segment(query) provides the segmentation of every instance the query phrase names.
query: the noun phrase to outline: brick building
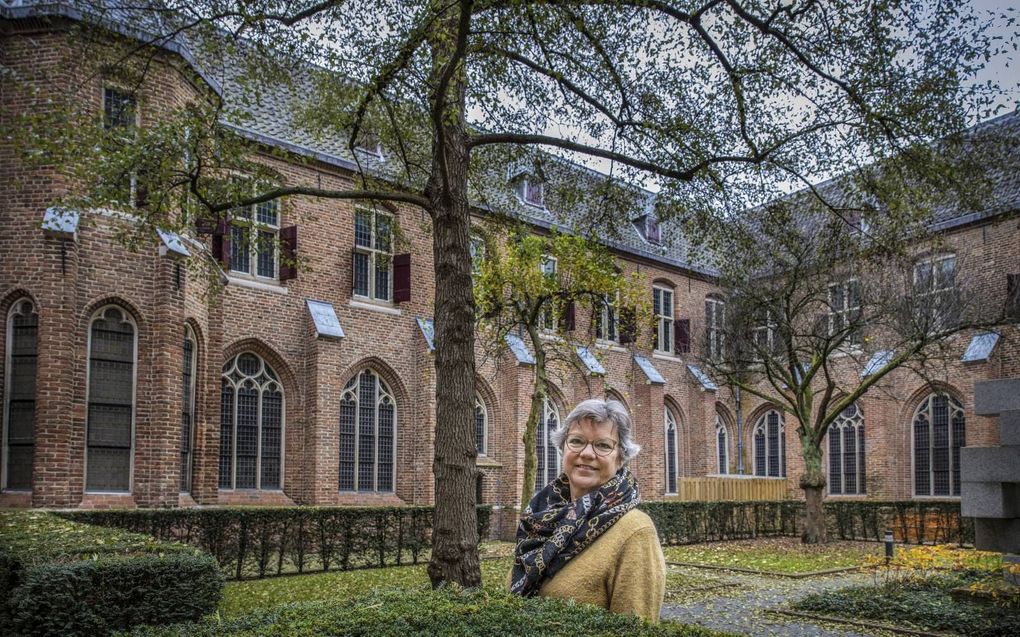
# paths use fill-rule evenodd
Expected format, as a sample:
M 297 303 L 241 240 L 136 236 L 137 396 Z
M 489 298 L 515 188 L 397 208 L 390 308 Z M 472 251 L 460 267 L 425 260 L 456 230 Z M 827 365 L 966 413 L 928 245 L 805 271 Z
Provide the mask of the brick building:
M 71 507 L 142 507 L 230 504 L 429 504 L 433 502 L 434 370 L 431 325 L 433 256 L 427 218 L 410 206 L 367 208 L 345 201 L 298 198 L 254 206 L 240 215 L 299 254 L 308 267 L 298 272 L 283 265 L 275 249 L 246 245 L 230 226 L 211 235 L 179 236 L 163 232 L 137 251 L 127 251 L 114 236 L 130 219 L 96 209 L 61 215 L 50 203 L 68 185 L 55 171 L 25 165 L 7 144 L 0 148 L 0 314 L 6 321 L 0 347 L 3 399 L 2 506 Z M 735 473 L 741 448 L 746 473 L 785 477 L 796 492 L 797 438 L 770 407 L 745 400 L 738 411 L 730 391 L 715 386 L 695 365 L 703 341 L 690 342 L 691 325 L 720 326 L 726 301 L 710 269 L 690 262 L 674 225 L 657 221 L 649 208 L 637 211 L 622 237 L 606 240 L 624 271 L 643 274 L 655 303 L 658 331 L 626 344 L 610 330 L 593 347 L 603 370 L 584 374 L 568 367 L 555 371 L 539 439 L 581 399 L 606 395 L 621 399 L 633 413 L 642 452 L 633 465 L 646 500 L 676 494 L 680 477 Z M 924 445 L 915 438 L 920 417 L 940 423 L 924 457 L 938 456 L 931 472 L 955 471 L 954 445 L 996 443 L 994 423 L 973 414 L 970 398 L 974 380 L 1020 375 L 1017 347 L 1003 336 L 962 335 L 955 345 L 963 358 L 935 388 L 903 371 L 894 374 L 841 423 L 852 431 L 854 466 L 840 470 L 839 496 L 894 498 L 956 496 L 958 488 L 919 484 L 913 461 Z M 514 342 L 500 357 L 477 356 L 478 495 L 483 503 L 515 507 L 521 480 L 523 427 L 528 415 L 533 371 L 528 350 Z M 313 140 L 292 126 L 282 97 L 255 107 L 251 121 L 231 129 L 259 145 L 260 160 L 277 167 L 288 183 L 348 188 L 356 165 L 342 145 Z M 1020 201 L 1019 175 L 1008 171 L 997 180 L 993 208 L 939 219 L 950 246 L 967 247 L 994 304 L 1006 297 L 1007 273 L 1020 272 L 1020 231 L 1013 216 Z M 170 49 L 150 69 L 138 91 L 128 92 L 114 79 L 99 75 L 73 88 L 115 127 L 127 112 L 142 126 L 199 94 L 186 51 Z M 1 5 L 0 65 L 40 93 L 73 90 L 63 70 L 73 56 L 64 36 L 67 22 L 38 19 L 24 7 Z M 556 212 L 528 174 L 491 186 L 540 233 L 557 223 Z M 226 286 L 217 294 L 187 267 L 188 259 L 218 259 Z M 4 128 L 29 106 L 21 92 L 5 90 L 0 97 Z M 552 477 L 559 466 L 554 448 L 539 449 L 540 469 Z M 1020 117 L 1014 112 L 991 124 L 1016 138 Z M 387 150 L 370 147 L 359 160 L 384 165 Z M 229 76 L 205 79 L 229 87 Z

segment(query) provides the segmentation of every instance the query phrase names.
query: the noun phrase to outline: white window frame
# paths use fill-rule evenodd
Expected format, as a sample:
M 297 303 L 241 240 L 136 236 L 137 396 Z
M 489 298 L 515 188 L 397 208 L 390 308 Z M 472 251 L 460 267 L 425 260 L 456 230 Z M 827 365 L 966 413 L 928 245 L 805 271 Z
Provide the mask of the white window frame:
M 617 309 L 619 302 L 619 294 L 618 292 L 613 295 L 604 295 L 597 308 L 595 308 L 596 316 L 596 339 L 600 342 L 611 344 L 619 344 L 619 316 Z
M 773 317 L 773 310 L 770 308 L 765 310 L 765 319 L 764 323 L 758 323 L 752 330 L 752 343 L 754 347 L 753 357 L 759 361 L 763 360 L 763 354 L 770 355 L 775 352 L 777 324 Z
M 659 305 L 660 313 L 655 315 L 656 325 L 656 331 L 654 347 L 655 352 L 668 355 L 673 355 L 673 350 L 675 305 L 675 290 L 661 285 L 653 285 L 653 310 L 656 293 L 659 293 Z M 668 307 L 664 301 L 667 294 L 669 300 Z M 664 313 L 668 308 L 668 314 Z
M 679 491 L 680 480 L 682 473 L 680 462 L 681 452 L 681 441 L 679 424 L 679 420 L 668 405 L 664 405 L 664 420 L 663 420 L 665 467 L 666 471 L 666 481 L 664 487 L 665 495 L 677 495 Z M 673 463 L 674 475 L 670 476 L 669 471 L 669 440 L 671 433 L 671 429 L 675 445 Z M 669 489 L 669 483 L 671 476 L 674 480 L 676 489 L 672 490 Z
M 944 323 L 947 319 L 944 297 L 948 296 L 951 302 L 956 292 L 956 253 L 945 253 L 925 257 L 914 262 L 912 276 L 913 288 L 918 311 L 927 306 L 932 325 L 936 330 L 945 327 Z M 952 282 L 947 286 L 939 287 L 939 275 L 942 263 L 952 261 Z M 929 278 L 929 285 L 923 287 L 919 275 L 926 270 Z
M 233 429 L 231 453 L 232 453 L 230 487 L 218 487 L 224 491 L 262 491 L 271 493 L 284 491 L 286 471 L 286 393 L 277 373 L 260 354 L 250 351 L 237 353 L 231 360 L 232 366 L 222 373 L 220 378 L 230 383 L 233 393 L 231 423 Z M 256 462 L 255 469 L 256 487 L 236 487 L 237 464 L 238 390 L 247 380 L 252 380 L 258 391 L 256 418 L 257 428 Z M 279 391 L 281 398 L 279 487 L 263 489 L 261 481 L 263 414 L 263 394 L 274 387 Z M 237 368 L 240 357 L 250 353 L 260 361 L 260 369 L 250 377 Z M 244 377 L 238 384 L 227 377 L 235 368 Z M 264 373 L 271 380 L 259 384 L 253 381 Z M 274 379 L 264 370 L 268 368 L 273 371 Z M 217 465 L 220 460 L 217 455 Z
M 476 440 L 476 451 L 479 456 L 488 456 L 488 450 L 489 413 L 485 402 L 480 395 L 476 394 L 475 401 L 475 410 L 481 409 L 483 422 L 482 427 L 482 436 L 480 440 Z
M 860 280 L 854 276 L 843 281 L 829 284 L 828 289 L 828 334 L 831 338 L 840 330 L 855 323 L 859 323 L 862 309 L 861 300 Z M 844 349 L 855 349 L 860 347 L 862 343 L 862 336 L 860 326 L 847 335 Z M 856 288 L 856 305 L 850 305 L 851 293 L 852 288 Z M 842 303 L 838 308 L 835 304 L 835 296 L 837 292 L 841 295 Z
M 543 415 L 536 434 L 536 445 L 543 445 L 549 449 L 549 437 L 552 431 L 548 426 L 550 413 L 555 415 L 557 428 L 563 426 L 560 411 L 556 403 L 550 396 L 546 395 L 543 401 Z M 546 457 L 543 469 L 544 475 L 536 475 L 536 481 L 535 488 L 536 492 L 544 487 L 547 482 L 547 478 L 549 471 L 549 458 Z M 555 475 L 562 473 L 562 455 L 560 449 L 553 444 L 555 468 Z
M 533 177 L 526 177 L 520 181 L 519 196 L 522 202 L 527 205 L 533 207 L 543 209 L 545 208 L 544 193 L 545 182 Z
M 137 395 L 138 360 L 138 325 L 133 316 L 124 307 L 110 302 L 95 311 L 89 321 L 87 328 L 86 351 L 85 399 L 86 411 L 86 427 L 83 454 L 83 486 L 85 494 L 104 494 L 129 495 L 133 493 L 134 464 L 136 445 Z M 89 490 L 87 486 L 88 482 L 88 407 L 90 403 L 92 325 L 98 319 L 104 316 L 106 311 L 111 308 L 115 308 L 120 311 L 125 321 L 131 324 L 133 328 L 132 397 L 128 483 L 128 491 Z
M 354 252 L 367 255 L 368 266 L 367 279 L 367 294 L 361 294 L 354 291 L 355 287 L 353 283 L 356 274 L 352 266 L 352 296 L 356 299 L 361 299 L 379 303 L 393 304 L 394 273 L 393 268 L 393 246 L 395 230 L 395 216 L 389 213 L 365 207 L 357 207 L 353 218 L 355 234 L 354 241 Z M 358 246 L 356 233 L 357 223 L 357 217 L 359 213 L 368 214 L 370 219 L 370 231 L 369 246 Z M 376 284 L 377 268 L 380 260 L 385 261 L 389 272 L 387 294 L 385 298 L 377 296 Z M 377 248 L 378 221 L 379 217 L 386 217 L 389 221 L 390 231 L 388 245 L 388 251 Z
M 133 135 L 137 138 L 137 131 L 141 126 L 140 105 L 138 100 L 133 91 L 128 90 L 115 84 L 104 83 L 102 87 L 101 99 L 102 115 L 104 128 L 120 128 L 124 125 L 113 125 L 106 119 L 108 92 L 115 92 L 120 94 L 129 96 L 133 104 L 133 122 L 131 125 L 133 131 Z M 137 201 L 137 195 L 138 181 L 136 172 L 132 172 L 129 179 L 129 202 L 124 202 L 134 209 Z
M 481 271 L 481 265 L 486 256 L 486 247 L 484 239 L 478 234 L 472 233 L 469 238 L 469 252 L 471 260 L 471 269 L 472 277 L 477 277 Z
M 542 310 L 539 316 L 539 326 L 542 331 L 547 332 L 553 332 L 557 331 L 559 315 L 551 306 L 555 303 L 555 299 L 551 299 L 546 302 L 546 308 Z M 546 254 L 542 256 L 542 260 L 539 267 L 544 277 L 555 278 L 558 272 L 558 258 Z
M 264 282 L 278 282 L 280 265 L 279 234 L 281 227 L 281 207 L 278 198 L 268 201 L 232 209 L 228 232 L 231 232 L 231 243 L 230 276 Z M 258 274 L 258 261 L 260 250 L 264 243 L 260 237 L 262 233 L 272 234 L 270 241 L 273 254 L 273 276 Z M 247 240 L 248 270 L 239 270 L 232 253 L 239 248 L 235 246 L 237 240 L 233 232 L 234 228 L 240 229 L 241 238 Z M 257 216 L 259 207 L 269 205 L 275 208 L 275 224 L 259 221 Z
M 729 441 L 729 434 L 724 419 L 717 411 L 715 415 L 715 431 L 716 453 L 715 459 L 719 475 L 729 475 L 729 451 L 728 447 Z M 722 434 L 723 440 L 722 447 L 719 443 L 720 433 Z M 722 466 L 719 465 L 722 459 Z
M 723 356 L 725 345 L 725 326 L 726 304 L 725 300 L 712 296 L 708 296 L 705 301 L 707 310 L 711 306 L 711 316 L 706 311 L 706 354 L 709 360 L 720 360 Z

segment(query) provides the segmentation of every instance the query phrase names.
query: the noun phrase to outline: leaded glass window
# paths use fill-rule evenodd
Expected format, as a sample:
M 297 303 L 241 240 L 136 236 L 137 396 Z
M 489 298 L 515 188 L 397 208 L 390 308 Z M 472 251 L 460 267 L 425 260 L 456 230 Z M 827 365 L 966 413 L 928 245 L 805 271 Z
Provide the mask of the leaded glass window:
M 358 208 L 355 212 L 354 220 L 355 239 L 353 269 L 353 291 L 355 295 L 381 301 L 390 301 L 392 297 L 392 244 L 393 222 L 392 217 L 381 212 Z
M 474 415 L 476 446 L 477 454 L 482 455 L 487 454 L 487 433 L 488 415 L 484 403 L 480 397 L 476 396 L 475 402 Z
M 863 412 L 855 402 L 845 408 L 829 428 L 828 434 L 829 492 L 834 495 L 857 495 L 866 493 L 864 437 L 864 425 Z
M 559 449 L 551 442 L 550 435 L 559 427 L 560 417 L 558 409 L 552 399 L 547 396 L 544 401 L 542 415 L 536 434 L 537 467 L 536 476 L 536 492 L 557 478 L 561 470 L 561 458 Z
M 956 320 L 957 299 L 956 292 L 956 255 L 949 254 L 930 257 L 915 263 L 913 275 L 914 293 L 916 317 L 922 322 L 922 327 L 928 330 L 940 330 L 951 326 Z
M 965 417 L 962 405 L 957 399 L 945 393 L 932 393 L 922 400 L 914 412 L 913 423 L 914 451 L 914 490 L 916 496 L 960 496 L 959 449 L 965 445 Z
M 3 462 L 4 488 L 14 490 L 28 490 L 32 488 L 37 357 L 38 343 L 38 315 L 31 300 L 23 299 L 14 303 L 8 316 L 6 349 L 8 353 L 4 413 L 4 453 Z
M 728 453 L 728 433 L 722 416 L 716 412 L 715 426 L 717 453 L 717 474 L 728 474 L 729 470 Z
M 89 337 L 87 438 L 86 467 L 86 490 L 105 492 L 129 492 L 131 488 L 131 461 L 133 444 L 134 394 L 136 346 L 136 328 L 130 316 L 119 307 L 107 306 L 96 313 L 90 325 Z
M 197 362 L 197 348 L 195 336 L 191 327 L 186 325 L 184 331 L 182 377 L 182 402 L 180 452 L 181 457 L 180 472 L 180 491 L 185 494 L 191 491 L 192 462 L 195 418 L 195 404 L 196 396 L 195 389 Z
M 393 394 L 380 376 L 373 371 L 366 369 L 350 380 L 345 387 L 341 399 L 341 413 L 339 431 L 339 491 L 383 492 L 392 492 L 394 488 L 397 413 Z
M 664 410 L 665 450 L 666 488 L 667 494 L 677 494 L 679 471 L 679 460 L 680 450 L 678 429 L 676 416 L 667 405 Z
M 861 318 L 861 298 L 860 283 L 858 279 L 853 278 L 846 281 L 829 285 L 828 290 L 828 335 L 837 337 L 845 333 L 844 343 L 850 347 L 859 346 L 861 342 L 862 331 Z
M 758 419 L 753 430 L 754 461 L 755 475 L 773 477 L 786 477 L 786 456 L 785 433 L 783 419 L 777 410 L 769 410 Z
M 224 365 L 221 386 L 220 472 L 219 483 L 221 489 L 282 489 L 284 409 L 284 395 L 279 378 L 270 365 L 254 353 L 246 352 L 236 356 Z

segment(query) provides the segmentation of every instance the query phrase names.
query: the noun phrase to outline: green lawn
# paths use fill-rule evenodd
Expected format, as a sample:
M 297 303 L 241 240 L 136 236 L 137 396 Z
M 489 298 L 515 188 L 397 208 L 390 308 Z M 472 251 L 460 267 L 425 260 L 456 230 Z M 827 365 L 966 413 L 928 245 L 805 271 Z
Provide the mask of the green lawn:
M 799 540 L 791 538 L 768 538 L 762 539 L 721 542 L 663 548 L 667 561 L 702 565 L 796 574 L 866 565 L 868 556 L 879 556 L 883 546 L 875 543 L 837 542 L 821 545 L 802 545 Z
M 234 617 L 292 602 L 319 600 L 330 601 L 345 601 L 379 590 L 391 590 L 426 589 L 430 587 L 425 563 L 413 566 L 394 567 L 290 576 L 227 583 L 224 588 L 224 595 L 219 607 L 220 613 L 226 617 Z M 481 561 L 483 588 L 490 591 L 505 590 L 508 575 L 512 562 L 512 557 Z

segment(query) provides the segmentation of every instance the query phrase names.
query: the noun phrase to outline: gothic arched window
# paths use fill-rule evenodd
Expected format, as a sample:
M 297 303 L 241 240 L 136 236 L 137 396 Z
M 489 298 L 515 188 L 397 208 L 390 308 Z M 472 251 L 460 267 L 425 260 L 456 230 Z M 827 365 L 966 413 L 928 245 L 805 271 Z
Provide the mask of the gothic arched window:
M 220 467 L 219 486 L 224 489 L 282 489 L 284 406 L 284 395 L 279 378 L 273 369 L 259 356 L 249 351 L 236 356 L 224 365 L 221 389 L 221 414 Z
M 341 400 L 339 470 L 339 490 L 344 491 L 363 491 L 392 492 L 394 488 L 397 413 L 395 400 L 391 391 L 379 375 L 371 370 L 365 369 L 349 381 L 344 389 Z

